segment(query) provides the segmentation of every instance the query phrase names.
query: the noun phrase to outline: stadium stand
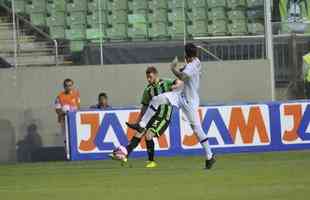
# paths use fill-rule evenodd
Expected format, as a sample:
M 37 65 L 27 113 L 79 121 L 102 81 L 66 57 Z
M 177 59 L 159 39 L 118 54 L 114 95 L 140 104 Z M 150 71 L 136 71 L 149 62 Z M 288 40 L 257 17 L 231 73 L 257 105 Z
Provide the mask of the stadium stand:
M 46 66 L 55 65 L 55 48 L 52 41 L 43 41 L 41 37 L 30 31 L 23 28 L 17 31 L 18 39 L 17 51 L 18 55 L 17 60 L 18 65 L 29 66 L 27 65 L 38 66 L 42 66 L 42 65 Z M 14 42 L 12 25 L 9 21 L 8 17 L 0 16 L 0 57 L 2 57 L 9 66 L 14 65 L 15 61 L 14 54 Z M 64 62 L 63 56 L 58 56 L 58 61 L 60 64 Z M 20 27 L 23 27 L 23 24 L 20 24 Z
M 16 11 L 19 15 L 28 16 L 32 24 L 39 27 L 46 27 L 52 38 L 70 41 L 70 52 L 81 52 L 87 43 L 94 43 L 99 42 L 102 37 L 103 42 L 126 41 L 141 41 L 170 39 L 175 40 L 183 39 L 184 33 L 188 39 L 197 37 L 214 36 L 239 35 L 253 35 L 260 34 L 264 31 L 263 18 L 263 0 L 221 0 L 118 0 L 15 0 Z M 11 0 L 1 0 L 2 3 L 9 5 Z

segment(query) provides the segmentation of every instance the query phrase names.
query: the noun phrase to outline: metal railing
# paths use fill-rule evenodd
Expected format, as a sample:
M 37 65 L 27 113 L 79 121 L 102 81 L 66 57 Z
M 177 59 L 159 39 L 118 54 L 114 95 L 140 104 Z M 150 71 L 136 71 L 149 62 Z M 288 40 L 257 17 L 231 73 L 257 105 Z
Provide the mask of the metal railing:
M 212 53 L 222 60 L 243 60 L 260 59 L 264 59 L 266 55 L 265 54 L 265 44 L 263 35 L 258 35 L 256 36 L 232 36 L 210 37 L 200 37 L 194 38 L 196 42 L 201 43 L 201 45 Z M 207 53 L 202 53 L 200 58 L 204 61 L 216 61 L 217 59 L 213 56 Z
M 19 36 L 20 20 L 24 24 L 29 28 L 37 33 L 44 38 L 52 42 L 55 49 L 55 65 L 58 66 L 58 43 L 56 39 L 52 39 L 49 35 L 35 26 L 33 25 L 27 20 L 20 16 L 15 13 L 14 5 L 14 1 L 12 1 L 12 9 L 11 9 L 5 5 L 1 4 L 1 5 L 7 12 L 11 14 L 13 19 L 13 23 L 14 41 L 15 45 L 14 43 L 15 54 L 14 52 L 15 65 L 17 65 L 17 58 L 16 54 L 19 50 Z
M 275 73 L 275 77 L 278 84 L 288 84 L 288 83 L 301 78 L 302 60 L 302 55 L 306 53 L 310 50 L 310 34 L 305 34 L 285 33 L 287 34 L 274 35 L 273 40 Z M 195 38 L 198 43 L 220 59 L 223 60 L 241 60 L 264 59 L 266 55 L 265 50 L 265 44 L 264 35 L 260 35 L 256 36 L 246 36 L 212 37 L 205 37 Z M 202 53 L 200 58 L 204 61 L 216 61 L 217 59 L 213 56 L 206 53 Z
M 243 60 L 258 59 L 262 59 L 265 57 L 264 36 L 227 36 L 223 37 L 215 37 L 195 38 L 196 40 L 198 39 L 202 46 L 206 48 L 212 53 L 222 60 Z M 215 61 L 215 58 L 209 54 L 205 54 L 201 54 L 201 59 L 204 61 Z

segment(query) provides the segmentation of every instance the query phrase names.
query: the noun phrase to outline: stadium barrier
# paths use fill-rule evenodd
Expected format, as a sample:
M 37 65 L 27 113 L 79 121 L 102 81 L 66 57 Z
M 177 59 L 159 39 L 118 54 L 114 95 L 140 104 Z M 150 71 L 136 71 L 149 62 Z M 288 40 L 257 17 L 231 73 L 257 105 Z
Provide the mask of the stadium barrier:
M 273 102 L 254 104 L 225 105 L 213 106 L 201 106 L 199 111 L 203 128 L 207 134 L 210 143 L 216 153 L 262 152 L 267 151 L 278 151 L 310 149 L 310 100 L 305 101 Z M 108 153 L 121 144 L 126 145 L 128 141 L 133 135 L 134 131 L 126 127 L 125 121 L 134 122 L 139 113 L 137 109 L 126 108 L 122 109 L 113 109 L 104 111 L 92 110 L 69 112 L 67 120 L 67 136 L 69 140 L 69 148 L 68 155 L 71 160 L 83 160 L 106 159 Z M 155 140 L 156 155 L 161 156 L 190 155 L 202 154 L 202 147 L 193 134 L 187 121 L 180 110 L 174 108 L 171 123 L 164 135 Z M 146 155 L 146 148 L 145 143 L 143 140 L 131 155 L 137 157 Z
M 19 141 L 24 140 L 28 133 L 26 128 L 32 124 L 36 125 L 38 134 L 42 141 L 42 147 L 56 147 L 63 146 L 63 137 L 60 130 L 53 104 L 56 96 L 62 89 L 62 83 L 65 78 L 72 78 L 75 82 L 75 86 L 80 90 L 82 107 L 87 108 L 97 102 L 97 97 L 99 92 L 106 92 L 109 97 L 109 101 L 112 106 L 128 106 L 139 105 L 143 89 L 146 85 L 145 72 L 146 67 L 151 64 L 155 65 L 163 78 L 173 78 L 172 74 L 169 68 L 169 63 L 145 63 L 143 64 L 121 65 L 89 66 L 55 67 L 46 68 L 42 67 L 24 67 L 4 69 L 0 68 L 0 90 L 1 95 L 0 114 L 0 129 L 2 134 L 0 134 L 0 163 L 19 160 L 16 155 L 17 148 L 22 152 L 16 145 Z M 241 101 L 245 102 L 254 101 L 267 101 L 271 99 L 270 67 L 268 60 L 251 60 L 251 62 L 245 61 L 203 62 L 203 71 L 201 79 L 201 91 L 200 89 L 201 102 L 206 103 L 220 103 L 236 101 Z

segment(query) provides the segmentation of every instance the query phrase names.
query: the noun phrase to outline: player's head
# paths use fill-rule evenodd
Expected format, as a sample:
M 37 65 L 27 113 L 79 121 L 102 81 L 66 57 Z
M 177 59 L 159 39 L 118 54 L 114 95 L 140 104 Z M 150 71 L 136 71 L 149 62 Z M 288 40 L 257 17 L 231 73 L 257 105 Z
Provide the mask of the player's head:
M 106 93 L 103 92 L 99 94 L 98 97 L 98 104 L 101 106 L 105 106 L 103 107 L 108 106 L 108 97 Z
M 187 59 L 191 59 L 197 57 L 197 47 L 192 43 L 187 43 L 185 46 L 185 58 Z
M 157 69 L 153 66 L 149 66 L 146 70 L 146 77 L 149 84 L 155 84 L 158 80 L 158 73 Z
M 68 93 L 72 91 L 73 89 L 73 87 L 74 83 L 72 79 L 68 78 L 63 81 L 63 86 L 66 93 Z

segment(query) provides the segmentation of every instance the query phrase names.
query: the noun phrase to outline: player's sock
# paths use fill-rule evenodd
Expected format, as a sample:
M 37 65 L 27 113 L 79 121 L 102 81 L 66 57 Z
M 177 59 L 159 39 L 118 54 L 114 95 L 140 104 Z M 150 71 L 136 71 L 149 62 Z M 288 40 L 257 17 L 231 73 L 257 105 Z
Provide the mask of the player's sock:
M 205 151 L 207 160 L 213 159 L 212 158 L 213 154 L 207 137 L 200 124 L 197 124 L 192 127 L 194 131 L 197 135 L 198 139 L 199 137 L 200 142 L 203 147 Z
M 153 140 L 146 140 L 147 152 L 148 156 L 148 160 L 150 161 L 154 161 L 154 145 L 155 147 L 154 142 Z
M 206 155 L 207 159 L 208 160 L 212 159 L 213 155 L 212 151 L 210 147 L 210 145 L 208 141 L 208 138 L 205 139 L 200 142 L 203 147 L 205 150 Z
M 136 137 L 134 136 L 131 140 L 130 142 L 126 147 L 128 153 L 128 157 L 130 153 L 137 147 L 140 142 L 141 138 Z

